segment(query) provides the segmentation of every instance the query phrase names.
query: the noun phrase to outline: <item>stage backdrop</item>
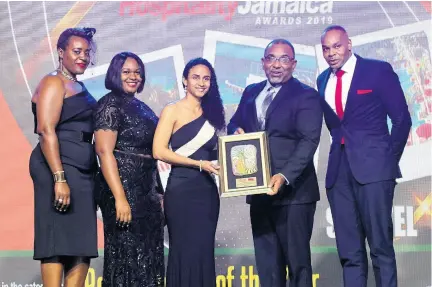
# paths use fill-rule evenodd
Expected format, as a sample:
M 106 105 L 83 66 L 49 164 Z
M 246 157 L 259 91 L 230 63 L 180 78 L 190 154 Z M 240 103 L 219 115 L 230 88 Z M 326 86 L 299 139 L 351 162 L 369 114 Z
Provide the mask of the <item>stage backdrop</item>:
M 228 121 L 236 109 L 245 86 L 265 78 L 260 61 L 265 45 L 273 38 L 286 38 L 294 44 L 298 63 L 294 75 L 304 83 L 315 87 L 316 76 L 326 68 L 320 48 L 320 33 L 329 24 L 342 24 L 351 36 L 354 52 L 364 57 L 370 57 L 390 62 L 398 75 L 408 103 L 413 124 L 401 163 L 403 176 L 396 188 L 393 213 L 394 219 L 394 240 L 398 263 L 399 286 L 424 287 L 431 285 L 431 121 L 432 117 L 431 12 L 430 2 L 343 2 L 321 1 L 302 2 L 286 1 L 279 2 L 249 1 L 245 2 L 0 2 L 0 135 L 0 287 L 27 286 L 42 286 L 38 262 L 32 260 L 33 236 L 33 191 L 28 169 L 29 154 L 36 143 L 30 101 L 32 93 L 43 76 L 57 68 L 56 43 L 60 33 L 66 28 L 78 26 L 96 27 L 95 39 L 98 45 L 97 61 L 81 78 L 97 100 L 105 94 L 104 79 L 109 62 L 117 52 L 131 51 L 139 55 L 145 63 L 147 80 L 144 91 L 138 96 L 159 114 L 164 105 L 185 96 L 181 84 L 181 73 L 186 62 L 195 57 L 204 56 L 215 66 Z M 222 199 L 215 249 L 218 287 L 233 286 L 260 286 L 255 265 L 248 206 L 243 198 Z M 335 245 L 335 236 L 324 184 L 330 141 L 327 128 L 323 127 L 321 142 L 315 158 L 322 198 L 317 207 L 312 242 L 312 253 L 314 286 L 325 287 L 341 286 L 341 271 Z M 100 220 L 99 225 L 100 258 L 93 260 L 85 286 L 100 286 L 103 263 L 103 235 Z M 159 164 L 164 183 L 170 171 L 169 165 Z M 374 286 L 371 268 L 368 286 Z M 168 252 L 170 242 L 166 241 L 165 245 Z

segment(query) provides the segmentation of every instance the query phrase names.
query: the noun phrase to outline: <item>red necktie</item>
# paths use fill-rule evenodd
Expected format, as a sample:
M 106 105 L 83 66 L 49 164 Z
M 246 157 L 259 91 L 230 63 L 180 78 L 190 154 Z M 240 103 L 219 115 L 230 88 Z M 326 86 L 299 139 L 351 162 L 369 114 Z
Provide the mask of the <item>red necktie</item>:
M 344 113 L 342 101 L 342 76 L 344 75 L 345 71 L 342 70 L 338 70 L 336 73 L 337 80 L 335 96 L 335 102 L 336 112 L 340 119 L 342 120 Z M 344 144 L 344 139 L 342 136 L 341 143 L 342 144 Z

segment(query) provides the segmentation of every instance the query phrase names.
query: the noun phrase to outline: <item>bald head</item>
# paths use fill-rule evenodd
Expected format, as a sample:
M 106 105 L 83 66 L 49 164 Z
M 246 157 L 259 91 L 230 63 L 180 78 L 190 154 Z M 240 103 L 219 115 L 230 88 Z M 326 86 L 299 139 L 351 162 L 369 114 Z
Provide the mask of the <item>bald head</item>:
M 292 51 L 292 57 L 295 58 L 295 50 L 293 45 L 292 44 L 292 43 L 285 39 L 274 39 L 276 40 L 272 40 L 266 47 L 264 51 L 264 56 L 268 55 L 267 54 L 268 49 L 272 46 L 278 44 L 285 45 L 289 46 Z
M 323 55 L 326 61 L 333 70 L 336 70 L 341 68 L 351 56 L 352 44 L 345 29 L 342 26 L 334 25 L 326 28 L 323 32 L 321 36 L 321 40 Z
M 339 31 L 344 34 L 348 37 L 348 34 L 344 27 L 337 25 L 331 25 L 324 29 L 324 30 L 321 36 L 321 40 L 323 40 L 323 39 L 329 31 Z

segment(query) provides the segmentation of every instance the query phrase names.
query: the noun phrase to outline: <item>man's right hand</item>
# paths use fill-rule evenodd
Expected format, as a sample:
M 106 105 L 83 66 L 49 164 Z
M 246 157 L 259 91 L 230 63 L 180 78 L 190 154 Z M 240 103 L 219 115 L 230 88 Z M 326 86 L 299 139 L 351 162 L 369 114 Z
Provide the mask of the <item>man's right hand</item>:
M 235 132 L 234 131 L 234 135 L 240 134 L 244 134 L 245 133 L 243 129 L 241 128 L 237 128 Z

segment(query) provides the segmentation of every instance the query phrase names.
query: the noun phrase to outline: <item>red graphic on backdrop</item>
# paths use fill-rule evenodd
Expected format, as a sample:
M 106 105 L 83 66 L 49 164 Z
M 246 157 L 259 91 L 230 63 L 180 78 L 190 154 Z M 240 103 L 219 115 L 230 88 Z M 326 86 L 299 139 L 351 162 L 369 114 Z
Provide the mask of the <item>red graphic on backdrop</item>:
M 225 20 L 231 20 L 237 8 L 238 4 L 237 2 L 218 1 L 211 1 L 207 2 L 201 1 L 175 1 L 148 2 L 134 1 L 128 1 L 126 2 L 121 2 L 119 12 L 120 16 L 132 16 L 137 15 L 142 16 L 147 15 L 160 16 L 163 21 L 166 21 L 169 16 L 177 14 L 194 15 L 205 15 L 218 14 L 224 17 Z
M 0 216 L 1 220 L 0 229 L 0 250 L 32 250 L 34 237 L 34 203 L 33 184 L 29 172 L 29 160 L 32 150 L 32 148 L 16 121 L 0 90 L 0 113 L 1 117 L 0 134 L 4 136 L 0 142 L 0 157 L 5 164 L 0 165 L 0 189 L 3 195 L 7 194 L 7 196 L 0 196 Z M 101 222 L 98 220 L 98 247 L 103 249 L 103 228 Z

